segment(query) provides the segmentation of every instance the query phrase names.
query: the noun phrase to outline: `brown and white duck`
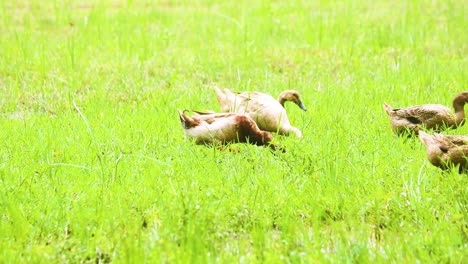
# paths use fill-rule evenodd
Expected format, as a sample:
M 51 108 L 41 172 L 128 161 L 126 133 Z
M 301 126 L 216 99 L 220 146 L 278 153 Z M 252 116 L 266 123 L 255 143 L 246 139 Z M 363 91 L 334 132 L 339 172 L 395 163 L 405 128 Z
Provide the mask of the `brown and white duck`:
M 298 137 L 302 137 L 302 131 L 291 125 L 284 107 L 285 102 L 289 101 L 294 103 L 299 106 L 302 110 L 306 111 L 307 109 L 303 104 L 300 98 L 300 94 L 294 90 L 287 90 L 281 93 L 277 100 L 268 94 L 257 92 L 233 92 L 227 88 L 221 89 L 217 87 L 213 87 L 217 95 L 217 99 L 223 112 L 233 112 L 245 114 L 247 115 L 255 121 L 260 129 L 271 132 L 276 132 L 282 135 L 287 135 L 294 134 Z
M 465 116 L 464 106 L 468 101 L 468 91 L 464 91 L 456 95 L 453 100 L 454 113 L 452 113 L 450 109 L 445 106 L 438 104 L 427 104 L 404 108 L 395 109 L 391 107 L 386 103 L 384 103 L 384 109 L 387 113 L 389 117 L 393 131 L 398 134 L 403 134 L 407 132 L 417 134 L 420 128 L 423 128 L 436 131 L 440 131 L 447 128 L 455 128 L 464 124 Z
M 264 145 L 276 149 L 275 145 L 271 143 L 273 136 L 269 132 L 260 130 L 256 123 L 249 117 L 247 115 L 235 113 L 206 113 L 192 110 L 193 116 L 191 117 L 185 114 L 189 110 L 179 111 L 180 120 L 184 131 L 185 138 L 192 138 L 196 144 L 218 144 L 222 145 L 230 143 L 249 143 L 260 146 Z
M 419 138 L 424 144 L 426 148 L 427 156 L 428 160 L 435 166 L 445 170 L 449 169 L 453 166 L 459 166 L 459 173 L 466 172 L 468 171 L 468 136 L 459 136 L 436 134 L 432 135 L 428 134 L 421 130 L 419 133 Z

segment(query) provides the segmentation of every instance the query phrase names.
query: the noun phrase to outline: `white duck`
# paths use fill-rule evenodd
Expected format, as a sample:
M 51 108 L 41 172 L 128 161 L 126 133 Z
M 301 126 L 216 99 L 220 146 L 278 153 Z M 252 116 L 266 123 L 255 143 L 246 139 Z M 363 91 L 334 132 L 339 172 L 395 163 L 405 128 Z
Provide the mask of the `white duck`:
M 306 111 L 307 109 L 303 104 L 297 91 L 293 90 L 286 90 L 280 94 L 278 100 L 276 100 L 270 95 L 258 92 L 233 92 L 227 88 L 221 89 L 215 86 L 214 89 L 217 95 L 217 99 L 223 112 L 233 112 L 245 114 L 247 115 L 255 121 L 260 129 L 272 132 L 278 132 L 279 134 L 286 135 L 294 134 L 298 137 L 302 137 L 302 132 L 297 128 L 291 125 L 284 107 L 285 102 L 290 101 L 298 105 L 302 110 Z
M 188 110 L 183 111 L 179 110 L 180 121 L 184 130 L 185 137 L 194 139 L 196 144 L 216 144 L 241 143 L 250 143 L 260 146 L 265 145 L 269 146 L 273 149 L 277 149 L 275 145 L 270 143 L 274 138 L 270 132 L 260 130 L 256 123 L 250 118 L 244 114 L 232 113 L 207 113 L 191 110 L 195 114 L 191 117 L 185 114 Z

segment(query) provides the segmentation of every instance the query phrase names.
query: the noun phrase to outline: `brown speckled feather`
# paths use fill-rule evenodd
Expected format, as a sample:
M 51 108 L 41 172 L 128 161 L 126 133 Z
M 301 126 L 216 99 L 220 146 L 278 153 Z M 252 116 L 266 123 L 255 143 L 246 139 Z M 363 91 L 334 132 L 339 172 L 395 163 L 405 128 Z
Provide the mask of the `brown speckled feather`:
M 427 155 L 428 160 L 434 165 L 442 169 L 448 169 L 452 166 L 459 166 L 459 172 L 461 173 L 468 170 L 468 136 L 457 136 L 437 134 L 431 135 L 428 134 L 423 131 L 419 131 L 419 137 L 421 141 L 425 144 Z

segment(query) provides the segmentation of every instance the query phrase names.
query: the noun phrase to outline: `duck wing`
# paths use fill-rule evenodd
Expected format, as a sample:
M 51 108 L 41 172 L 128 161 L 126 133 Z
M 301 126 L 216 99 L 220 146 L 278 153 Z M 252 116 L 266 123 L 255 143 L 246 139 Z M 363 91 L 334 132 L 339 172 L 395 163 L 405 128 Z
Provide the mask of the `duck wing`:
M 459 156 L 461 152 L 466 154 L 464 155 L 468 155 L 468 137 L 466 136 L 457 136 L 449 135 L 435 134 L 432 136 L 430 136 L 432 140 L 429 141 L 431 145 L 437 146 L 438 149 L 443 153 L 449 157 L 453 155 L 458 155 L 453 153 L 458 153 Z
M 442 140 L 438 140 L 441 142 L 445 143 L 446 145 L 457 146 L 468 146 L 468 136 L 457 136 L 450 135 L 442 137 Z
M 428 104 L 426 105 L 422 105 L 404 108 L 394 109 L 393 108 L 392 115 L 398 116 L 403 118 L 412 119 L 416 122 L 421 123 L 432 118 L 437 117 L 443 117 L 450 116 L 450 110 L 446 107 L 442 105 L 434 104 Z
M 251 101 L 253 101 L 258 102 L 263 104 L 268 103 L 276 102 L 278 101 L 271 96 L 271 95 L 259 92 L 253 91 L 251 92 L 238 92 L 236 93 L 237 97 L 246 102 Z
M 451 126 L 455 122 L 454 116 L 448 108 L 442 105 L 436 104 L 425 104 L 427 105 L 422 105 L 404 108 L 390 109 L 385 109 L 393 122 L 399 126 L 403 125 L 412 126 L 420 125 L 424 126 L 428 129 L 436 129 L 443 126 Z
M 265 111 L 266 112 L 271 112 L 272 108 L 276 108 L 280 109 L 281 106 L 277 100 L 270 95 L 264 93 L 258 92 L 242 92 L 237 94 L 238 104 L 243 111 L 250 114 L 257 113 Z
M 203 121 L 209 124 L 211 124 L 217 121 L 218 120 L 220 120 L 232 117 L 236 113 L 221 113 L 203 112 L 194 110 L 190 110 L 194 113 L 194 118 L 195 118 L 200 121 Z
M 454 164 L 459 166 L 459 173 L 463 173 L 463 171 L 468 172 L 468 137 L 456 136 L 448 136 L 449 143 L 441 145 L 441 149 L 444 153 L 442 157 Z

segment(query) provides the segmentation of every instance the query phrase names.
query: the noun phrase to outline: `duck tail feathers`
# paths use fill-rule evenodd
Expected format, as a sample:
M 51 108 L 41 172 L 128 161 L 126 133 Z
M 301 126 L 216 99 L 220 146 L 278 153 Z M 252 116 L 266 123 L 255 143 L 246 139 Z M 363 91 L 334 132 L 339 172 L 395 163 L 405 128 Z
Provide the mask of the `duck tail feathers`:
M 390 105 L 385 102 L 384 101 L 383 106 L 384 110 L 388 113 L 390 113 L 393 109 Z
M 193 123 L 193 119 L 185 114 L 188 110 L 178 110 L 181 123 L 183 127 L 187 129 L 188 128 L 192 126 L 189 124 Z

